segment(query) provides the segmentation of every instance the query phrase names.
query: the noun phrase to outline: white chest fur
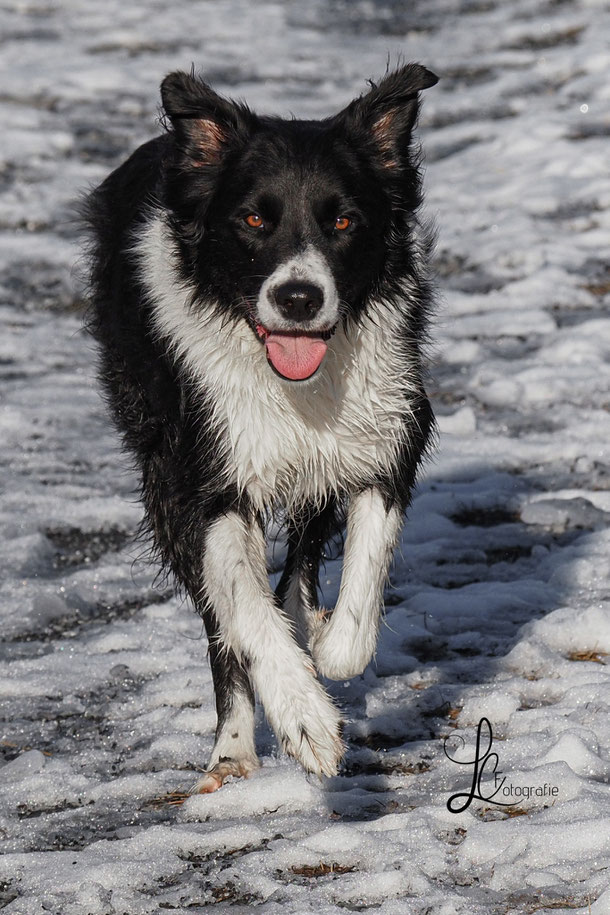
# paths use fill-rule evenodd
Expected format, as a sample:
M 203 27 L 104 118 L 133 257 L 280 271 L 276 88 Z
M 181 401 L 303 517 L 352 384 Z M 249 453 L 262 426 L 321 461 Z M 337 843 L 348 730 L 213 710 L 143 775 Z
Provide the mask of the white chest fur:
M 189 306 L 193 291 L 179 281 L 172 263 L 173 241 L 162 214 L 152 217 L 135 248 L 142 265 L 141 277 L 148 291 L 158 329 L 171 343 L 214 406 L 211 420 L 219 431 L 219 446 L 225 453 L 228 478 L 262 510 L 279 505 L 286 508 L 308 499 L 322 500 L 329 491 L 346 493 L 361 486 L 394 462 L 414 389 L 413 367 L 400 332 L 400 317 L 383 308 L 373 319 L 366 318 L 348 335 L 340 328 L 331 340 L 323 364 L 310 382 L 286 382 L 276 376 L 267 363 L 264 348 L 244 321 L 234 325 L 223 321 L 214 308 L 204 313 Z

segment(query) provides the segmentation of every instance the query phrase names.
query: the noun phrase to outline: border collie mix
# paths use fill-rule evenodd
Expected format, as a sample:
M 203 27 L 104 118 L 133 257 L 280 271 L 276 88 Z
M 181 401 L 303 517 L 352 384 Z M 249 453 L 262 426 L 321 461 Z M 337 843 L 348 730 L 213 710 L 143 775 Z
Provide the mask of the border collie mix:
M 438 81 L 426 68 L 412 63 L 397 69 L 338 114 L 318 122 L 256 115 L 244 105 L 221 97 L 193 73 L 172 72 L 161 85 L 167 132 L 142 146 L 87 199 L 86 218 L 92 236 L 91 285 L 92 331 L 100 346 L 101 377 L 117 426 L 139 469 L 147 525 L 162 562 L 189 595 L 206 624 L 218 717 L 215 745 L 207 769 L 193 791 L 215 791 L 229 775 L 246 775 L 259 765 L 254 743 L 254 690 L 258 694 L 282 748 L 311 772 L 332 775 L 344 753 L 339 712 L 315 675 L 342 680 L 363 672 L 375 649 L 385 581 L 419 464 L 434 425 L 423 385 L 421 348 L 430 296 L 427 274 L 428 238 L 416 219 L 420 196 L 419 160 L 411 136 L 418 112 L 418 93 Z M 332 612 L 318 606 L 318 572 L 326 544 L 347 523 L 343 572 L 338 602 Z M 265 528 L 278 515 L 286 525 L 288 548 L 285 568 L 275 594 L 266 569 Z

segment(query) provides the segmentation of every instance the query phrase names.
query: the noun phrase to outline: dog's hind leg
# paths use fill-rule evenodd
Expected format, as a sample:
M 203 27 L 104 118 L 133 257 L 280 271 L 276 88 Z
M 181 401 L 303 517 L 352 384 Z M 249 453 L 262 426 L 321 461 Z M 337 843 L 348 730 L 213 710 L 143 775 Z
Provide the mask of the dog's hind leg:
M 319 672 L 331 679 L 347 679 L 364 671 L 375 649 L 384 587 L 393 553 L 403 521 L 403 512 L 397 504 L 388 506 L 379 489 L 372 487 L 353 496 L 348 507 L 347 533 L 340 593 L 335 609 L 325 618 L 320 614 L 310 642 L 313 659 Z
M 310 658 L 295 640 L 290 621 L 278 606 L 269 583 L 266 566 L 264 534 L 258 520 L 230 510 L 217 518 L 207 530 L 204 558 L 204 588 L 209 607 L 218 621 L 220 633 L 219 650 L 232 650 L 241 662 L 248 665 L 254 685 L 262 701 L 266 714 L 284 750 L 300 761 L 307 770 L 320 774 L 333 775 L 344 750 L 340 735 L 340 715 L 317 679 Z
M 324 555 L 325 545 L 333 535 L 339 533 L 341 526 L 338 517 L 336 499 L 330 497 L 321 509 L 313 505 L 307 506 L 289 518 L 287 524 L 287 536 L 288 550 L 284 570 L 276 591 L 276 596 L 293 626 L 298 643 L 303 648 L 307 648 L 314 618 L 319 611 L 318 589 L 319 567 Z

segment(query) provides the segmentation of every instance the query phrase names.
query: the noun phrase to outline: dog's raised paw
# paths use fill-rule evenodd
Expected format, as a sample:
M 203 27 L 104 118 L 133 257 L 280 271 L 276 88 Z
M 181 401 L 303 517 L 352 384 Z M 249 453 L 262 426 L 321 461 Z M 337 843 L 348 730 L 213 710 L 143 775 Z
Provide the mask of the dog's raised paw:
M 331 616 L 329 620 L 315 631 L 310 641 L 310 649 L 314 663 L 319 674 L 333 680 L 347 680 L 362 673 L 371 659 L 375 646 L 376 628 L 370 632 L 364 632 L 349 620 L 347 625 L 344 620 L 341 629 L 334 623 L 335 617 Z

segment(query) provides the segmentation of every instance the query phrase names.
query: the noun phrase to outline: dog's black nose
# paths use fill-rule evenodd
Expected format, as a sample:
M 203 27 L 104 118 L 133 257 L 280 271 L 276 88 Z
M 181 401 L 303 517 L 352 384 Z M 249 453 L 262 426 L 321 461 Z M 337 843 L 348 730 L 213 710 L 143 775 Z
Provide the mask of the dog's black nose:
M 322 308 L 324 296 L 323 290 L 314 284 L 295 281 L 290 281 L 282 284 L 274 290 L 274 298 L 277 306 L 283 317 L 298 322 L 306 322 L 312 320 Z

